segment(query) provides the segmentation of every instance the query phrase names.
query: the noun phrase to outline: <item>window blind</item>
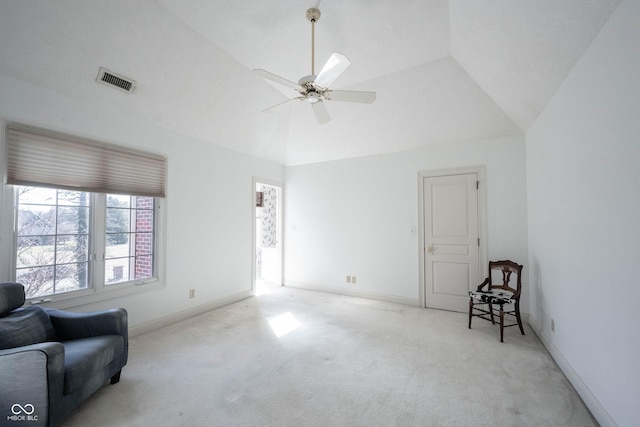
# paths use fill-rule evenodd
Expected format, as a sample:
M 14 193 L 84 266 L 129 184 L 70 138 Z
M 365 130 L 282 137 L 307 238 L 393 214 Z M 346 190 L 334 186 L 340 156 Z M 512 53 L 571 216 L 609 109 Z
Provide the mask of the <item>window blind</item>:
M 165 197 L 167 160 L 164 156 L 33 127 L 19 124 L 9 124 L 6 129 L 6 169 L 5 183 L 14 185 L 41 186 L 91 192 L 121 194 L 155 197 Z

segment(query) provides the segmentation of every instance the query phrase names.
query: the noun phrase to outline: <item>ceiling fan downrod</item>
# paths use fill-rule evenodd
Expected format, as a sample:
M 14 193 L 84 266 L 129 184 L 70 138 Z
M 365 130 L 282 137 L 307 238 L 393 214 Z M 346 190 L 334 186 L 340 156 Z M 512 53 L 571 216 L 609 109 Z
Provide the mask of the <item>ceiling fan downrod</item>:
M 315 55 L 315 22 L 320 19 L 321 14 L 319 10 L 315 8 L 311 8 L 307 10 L 306 15 L 307 19 L 311 22 L 312 29 L 311 46 L 311 75 L 315 77 L 315 67 L 314 69 L 315 61 L 314 59 Z

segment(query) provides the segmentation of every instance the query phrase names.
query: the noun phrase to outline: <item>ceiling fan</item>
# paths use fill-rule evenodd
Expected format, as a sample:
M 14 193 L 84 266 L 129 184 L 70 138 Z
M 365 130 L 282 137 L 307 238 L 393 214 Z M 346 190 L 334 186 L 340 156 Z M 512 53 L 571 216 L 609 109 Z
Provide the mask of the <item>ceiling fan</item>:
M 301 95 L 265 109 L 267 111 L 296 100 L 301 101 L 306 100 L 311 106 L 317 120 L 321 125 L 331 120 L 324 101 L 341 101 L 363 103 L 373 103 L 376 98 L 376 92 L 337 90 L 332 90 L 328 88 L 346 69 L 350 65 L 350 61 L 343 55 L 339 53 L 333 53 L 320 71 L 316 76 L 314 59 L 315 53 L 315 23 L 319 20 L 321 13 L 317 8 L 309 8 L 306 13 L 307 19 L 311 22 L 312 30 L 311 61 L 311 75 L 303 77 L 296 83 L 262 69 L 254 69 L 253 72 L 267 79 L 295 90 Z

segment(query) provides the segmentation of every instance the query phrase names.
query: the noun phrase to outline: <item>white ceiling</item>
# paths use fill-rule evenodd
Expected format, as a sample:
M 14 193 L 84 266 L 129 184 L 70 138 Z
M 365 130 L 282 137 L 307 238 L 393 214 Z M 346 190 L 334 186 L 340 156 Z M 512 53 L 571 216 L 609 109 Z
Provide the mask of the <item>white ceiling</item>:
M 294 0 L 106 0 L 1 0 L 0 5 L 0 73 L 73 97 L 105 106 L 250 155 L 290 165 L 409 150 L 431 144 L 439 144 L 525 134 L 615 8 L 620 0 L 311 0 L 307 3 Z M 318 7 L 323 14 L 316 26 L 316 73 L 333 51 L 345 54 L 353 63 L 333 85 L 334 89 L 374 90 L 378 96 L 374 105 L 326 102 L 333 121 L 318 126 L 308 104 L 300 102 L 266 114 L 262 110 L 297 94 L 291 89 L 277 88 L 249 72 L 260 67 L 294 81 L 311 72 L 311 26 L 304 14 L 309 7 Z M 127 94 L 94 82 L 100 66 L 138 81 L 135 94 Z

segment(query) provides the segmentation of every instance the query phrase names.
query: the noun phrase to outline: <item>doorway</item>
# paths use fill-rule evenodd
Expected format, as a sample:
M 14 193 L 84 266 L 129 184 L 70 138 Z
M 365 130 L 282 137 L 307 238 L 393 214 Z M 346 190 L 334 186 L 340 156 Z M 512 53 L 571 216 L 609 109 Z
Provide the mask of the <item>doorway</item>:
M 254 177 L 253 186 L 255 195 L 253 229 L 253 294 L 260 295 L 277 286 L 281 286 L 282 280 L 282 184 L 271 181 Z
M 478 167 L 441 171 L 419 173 L 420 223 L 420 298 L 423 307 L 463 312 L 468 312 L 468 292 L 480 284 L 482 266 L 486 266 L 486 221 L 484 197 L 484 188 L 486 184 L 484 167 Z

